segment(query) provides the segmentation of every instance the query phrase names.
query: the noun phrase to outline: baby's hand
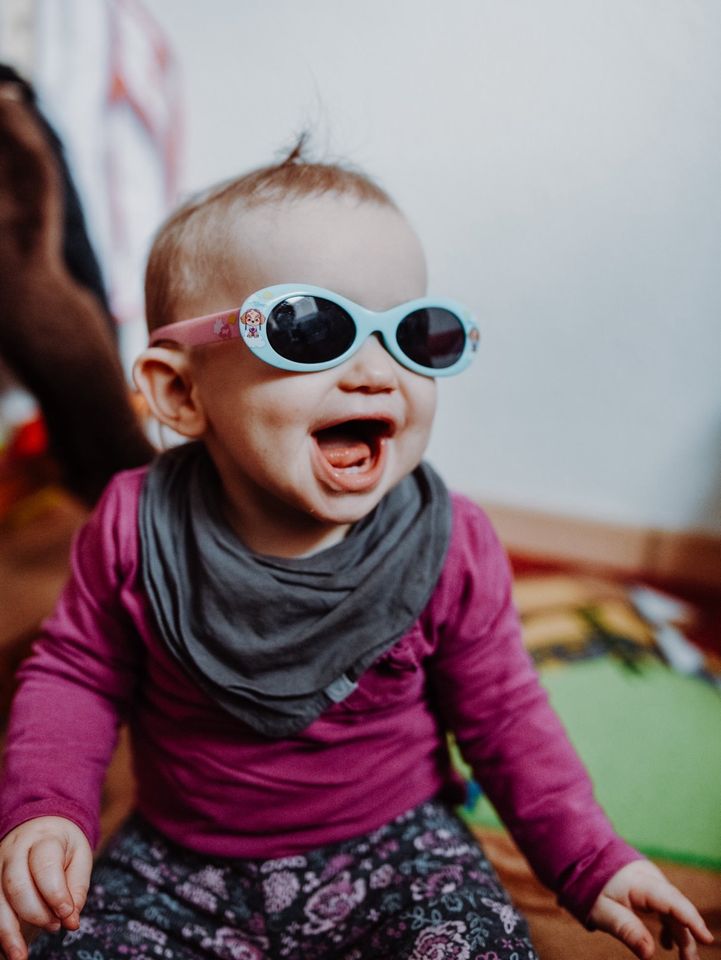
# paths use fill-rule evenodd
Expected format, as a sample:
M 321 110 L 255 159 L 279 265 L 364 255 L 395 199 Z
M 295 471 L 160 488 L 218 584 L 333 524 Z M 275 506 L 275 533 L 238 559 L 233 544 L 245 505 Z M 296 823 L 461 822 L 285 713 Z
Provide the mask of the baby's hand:
M 666 949 L 671 949 L 675 943 L 678 947 L 680 960 L 698 960 L 699 956 L 696 941 L 711 943 L 713 938 L 702 918 L 692 903 L 671 884 L 657 867 L 649 861 L 639 860 L 628 864 L 616 873 L 601 891 L 589 916 L 589 920 L 596 928 L 608 932 L 622 942 L 642 960 L 652 957 L 655 950 L 654 937 L 637 915 L 638 912 L 661 914 L 663 927 L 661 942 Z
M 92 863 L 92 851 L 84 833 L 72 822 L 62 817 L 40 817 L 21 824 L 5 836 L 0 844 L 0 947 L 9 960 L 23 960 L 27 955 L 27 946 L 22 931 L 28 925 L 54 931 L 62 926 L 69 930 L 78 929 L 80 911 L 84 905 L 88 890 Z

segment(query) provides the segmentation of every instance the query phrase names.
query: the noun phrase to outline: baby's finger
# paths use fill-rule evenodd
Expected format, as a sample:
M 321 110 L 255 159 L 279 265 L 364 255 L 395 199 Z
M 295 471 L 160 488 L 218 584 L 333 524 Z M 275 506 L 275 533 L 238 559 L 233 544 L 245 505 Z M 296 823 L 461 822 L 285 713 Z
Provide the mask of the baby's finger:
M 36 842 L 29 851 L 28 865 L 38 893 L 58 919 L 63 920 L 74 912 L 74 902 L 66 880 L 65 867 L 65 847 L 57 837 L 49 836 Z
M 672 949 L 675 944 L 678 948 L 679 960 L 700 960 L 696 940 L 687 928 L 671 917 L 664 917 L 661 939 L 662 945 L 667 949 Z
M 6 899 L 18 918 L 34 925 L 50 930 L 59 929 L 60 925 L 56 917 L 42 899 L 37 890 L 29 871 L 27 862 L 21 859 L 5 865 L 2 876 L 2 890 Z
M 7 960 L 24 960 L 27 956 L 27 945 L 22 935 L 17 917 L 5 898 L 0 896 L 0 948 Z
M 699 954 L 696 941 L 687 928 L 684 928 L 684 933 L 681 941 L 679 944 L 679 960 L 699 960 Z
M 66 869 L 66 881 L 74 903 L 74 910 L 64 921 L 64 926 L 68 929 L 76 929 L 79 925 L 79 914 L 85 904 L 88 892 L 92 867 L 93 863 L 91 850 L 89 846 L 80 846 L 74 853 L 71 860 Z
M 648 929 L 633 911 L 615 901 L 609 899 L 604 905 L 604 922 L 597 924 L 599 928 L 615 936 L 642 960 L 647 960 L 653 955 L 655 946 L 653 937 Z
M 702 917 L 693 904 L 676 888 L 666 881 L 660 888 L 648 893 L 644 907 L 657 912 L 668 917 L 670 921 L 674 921 L 677 928 L 688 928 L 693 938 L 709 944 L 713 941 L 713 937 Z

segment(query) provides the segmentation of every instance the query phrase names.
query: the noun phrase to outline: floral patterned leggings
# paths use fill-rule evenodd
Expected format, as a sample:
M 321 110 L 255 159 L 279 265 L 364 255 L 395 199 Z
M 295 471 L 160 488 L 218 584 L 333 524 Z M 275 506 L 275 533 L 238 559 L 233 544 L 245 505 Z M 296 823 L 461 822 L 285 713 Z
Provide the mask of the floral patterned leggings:
M 322 960 L 537 960 L 525 922 L 512 907 L 497 877 L 472 835 L 450 810 L 438 802 L 427 802 L 367 835 L 299 855 L 269 860 L 210 859 L 173 844 L 136 816 L 125 825 L 96 864 L 91 891 L 78 931 L 42 935 L 31 947 L 31 959 L 126 960 Z

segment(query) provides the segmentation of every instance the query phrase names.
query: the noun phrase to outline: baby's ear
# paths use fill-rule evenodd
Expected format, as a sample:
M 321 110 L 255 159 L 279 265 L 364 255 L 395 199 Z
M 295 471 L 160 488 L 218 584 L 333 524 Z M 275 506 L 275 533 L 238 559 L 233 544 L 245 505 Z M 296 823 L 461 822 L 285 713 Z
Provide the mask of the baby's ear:
M 207 425 L 204 411 L 196 389 L 187 352 L 181 347 L 150 347 L 141 353 L 134 365 L 133 376 L 136 385 L 143 395 L 154 417 L 181 435 L 191 438 L 198 438 L 204 433 Z

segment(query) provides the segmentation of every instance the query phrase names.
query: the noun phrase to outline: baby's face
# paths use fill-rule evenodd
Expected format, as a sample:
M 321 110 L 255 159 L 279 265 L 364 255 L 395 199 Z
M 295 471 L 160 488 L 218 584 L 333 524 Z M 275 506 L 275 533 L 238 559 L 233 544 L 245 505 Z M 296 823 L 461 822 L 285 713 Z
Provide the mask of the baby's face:
M 207 418 L 206 442 L 220 472 L 237 527 L 251 547 L 263 553 L 263 542 L 251 530 L 282 526 L 291 543 L 294 532 L 311 527 L 323 528 L 319 546 L 341 538 L 347 527 L 370 512 L 388 490 L 417 466 L 426 448 L 435 409 L 435 381 L 400 366 L 373 335 L 345 363 L 325 371 L 306 373 L 284 372 L 259 360 L 240 339 L 194 349 L 193 368 L 196 387 Z M 425 262 L 418 239 L 402 216 L 391 208 L 342 196 L 326 195 L 255 208 L 243 217 L 243 240 L 238 249 L 238 279 L 223 282 L 195 311 L 202 314 L 239 306 L 250 293 L 280 282 L 307 283 L 334 291 L 370 309 L 382 310 L 425 294 Z M 265 552 L 280 552 L 275 538 Z

